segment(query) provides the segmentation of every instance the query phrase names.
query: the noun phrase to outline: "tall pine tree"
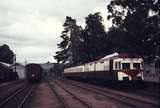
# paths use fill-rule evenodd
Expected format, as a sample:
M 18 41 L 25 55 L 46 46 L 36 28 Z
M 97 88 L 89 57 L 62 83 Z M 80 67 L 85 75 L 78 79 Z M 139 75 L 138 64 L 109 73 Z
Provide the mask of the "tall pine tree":
M 71 65 L 75 65 L 80 59 L 79 54 L 78 56 L 79 48 L 78 48 L 80 41 L 79 43 L 80 39 L 80 31 L 81 27 L 76 24 L 76 20 L 71 18 L 72 17 L 67 16 L 64 25 L 63 23 L 64 31 L 63 29 L 61 36 L 59 36 L 63 39 L 61 43 L 59 45 L 58 43 L 58 48 L 60 48 L 60 51 L 57 51 L 55 56 L 54 56 L 57 61 L 59 62 L 66 63 L 70 63 Z

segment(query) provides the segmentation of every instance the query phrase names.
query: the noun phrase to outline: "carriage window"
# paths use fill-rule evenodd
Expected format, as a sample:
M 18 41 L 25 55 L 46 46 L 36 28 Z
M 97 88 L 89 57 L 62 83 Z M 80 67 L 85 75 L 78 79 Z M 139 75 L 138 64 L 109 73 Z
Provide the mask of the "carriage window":
M 156 62 L 155 65 L 155 69 L 159 69 L 160 67 L 160 63 L 158 62 Z
M 130 69 L 130 63 L 122 63 L 122 69 Z
M 140 63 L 133 63 L 133 68 L 136 69 L 140 69 Z
M 119 66 L 119 69 L 121 69 L 121 62 L 118 62 Z
M 101 64 L 105 62 L 103 61 L 100 62 Z
M 115 69 L 117 69 L 117 62 L 115 62 Z

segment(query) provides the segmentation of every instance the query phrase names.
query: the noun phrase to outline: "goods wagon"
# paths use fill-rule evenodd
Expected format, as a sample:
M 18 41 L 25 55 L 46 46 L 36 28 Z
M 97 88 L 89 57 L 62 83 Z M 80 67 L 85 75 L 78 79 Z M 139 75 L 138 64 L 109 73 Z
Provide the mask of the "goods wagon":
M 142 57 L 136 54 L 126 54 L 118 53 L 115 53 L 108 55 L 98 60 L 87 63 L 81 65 L 68 68 L 65 68 L 64 71 L 64 75 L 65 77 L 78 78 L 84 78 L 91 79 L 96 81 L 97 80 L 114 81 L 141 81 L 144 79 L 143 76 L 143 61 Z
M 37 83 L 41 81 L 42 77 L 42 72 L 43 72 L 42 68 L 39 64 L 35 64 L 34 63 L 26 65 L 25 69 L 26 67 L 26 73 L 27 79 L 29 83 Z
M 0 82 L 11 81 L 12 80 L 16 80 L 18 77 L 17 72 L 13 72 L 13 69 L 9 67 L 12 65 L 6 63 L 0 62 Z

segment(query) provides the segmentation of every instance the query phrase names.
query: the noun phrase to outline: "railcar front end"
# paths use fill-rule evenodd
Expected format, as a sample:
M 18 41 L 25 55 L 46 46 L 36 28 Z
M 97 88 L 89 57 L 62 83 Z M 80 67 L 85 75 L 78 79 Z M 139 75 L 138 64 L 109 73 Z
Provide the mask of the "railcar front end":
M 113 69 L 117 74 L 117 80 L 120 81 L 140 81 L 144 79 L 143 74 L 143 59 L 141 58 L 118 58 L 114 60 Z
M 42 71 L 43 73 L 42 67 L 38 64 L 28 64 L 28 66 L 27 64 L 25 68 L 26 68 L 27 79 L 29 83 L 39 83 L 41 81 L 42 77 Z

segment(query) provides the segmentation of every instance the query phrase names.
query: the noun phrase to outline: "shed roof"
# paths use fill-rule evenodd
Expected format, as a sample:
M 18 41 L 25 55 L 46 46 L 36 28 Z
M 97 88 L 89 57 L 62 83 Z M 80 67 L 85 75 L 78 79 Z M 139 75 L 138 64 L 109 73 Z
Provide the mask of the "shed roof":
M 0 61 L 0 65 L 1 65 L 8 68 L 12 65 L 7 63 L 1 62 Z

